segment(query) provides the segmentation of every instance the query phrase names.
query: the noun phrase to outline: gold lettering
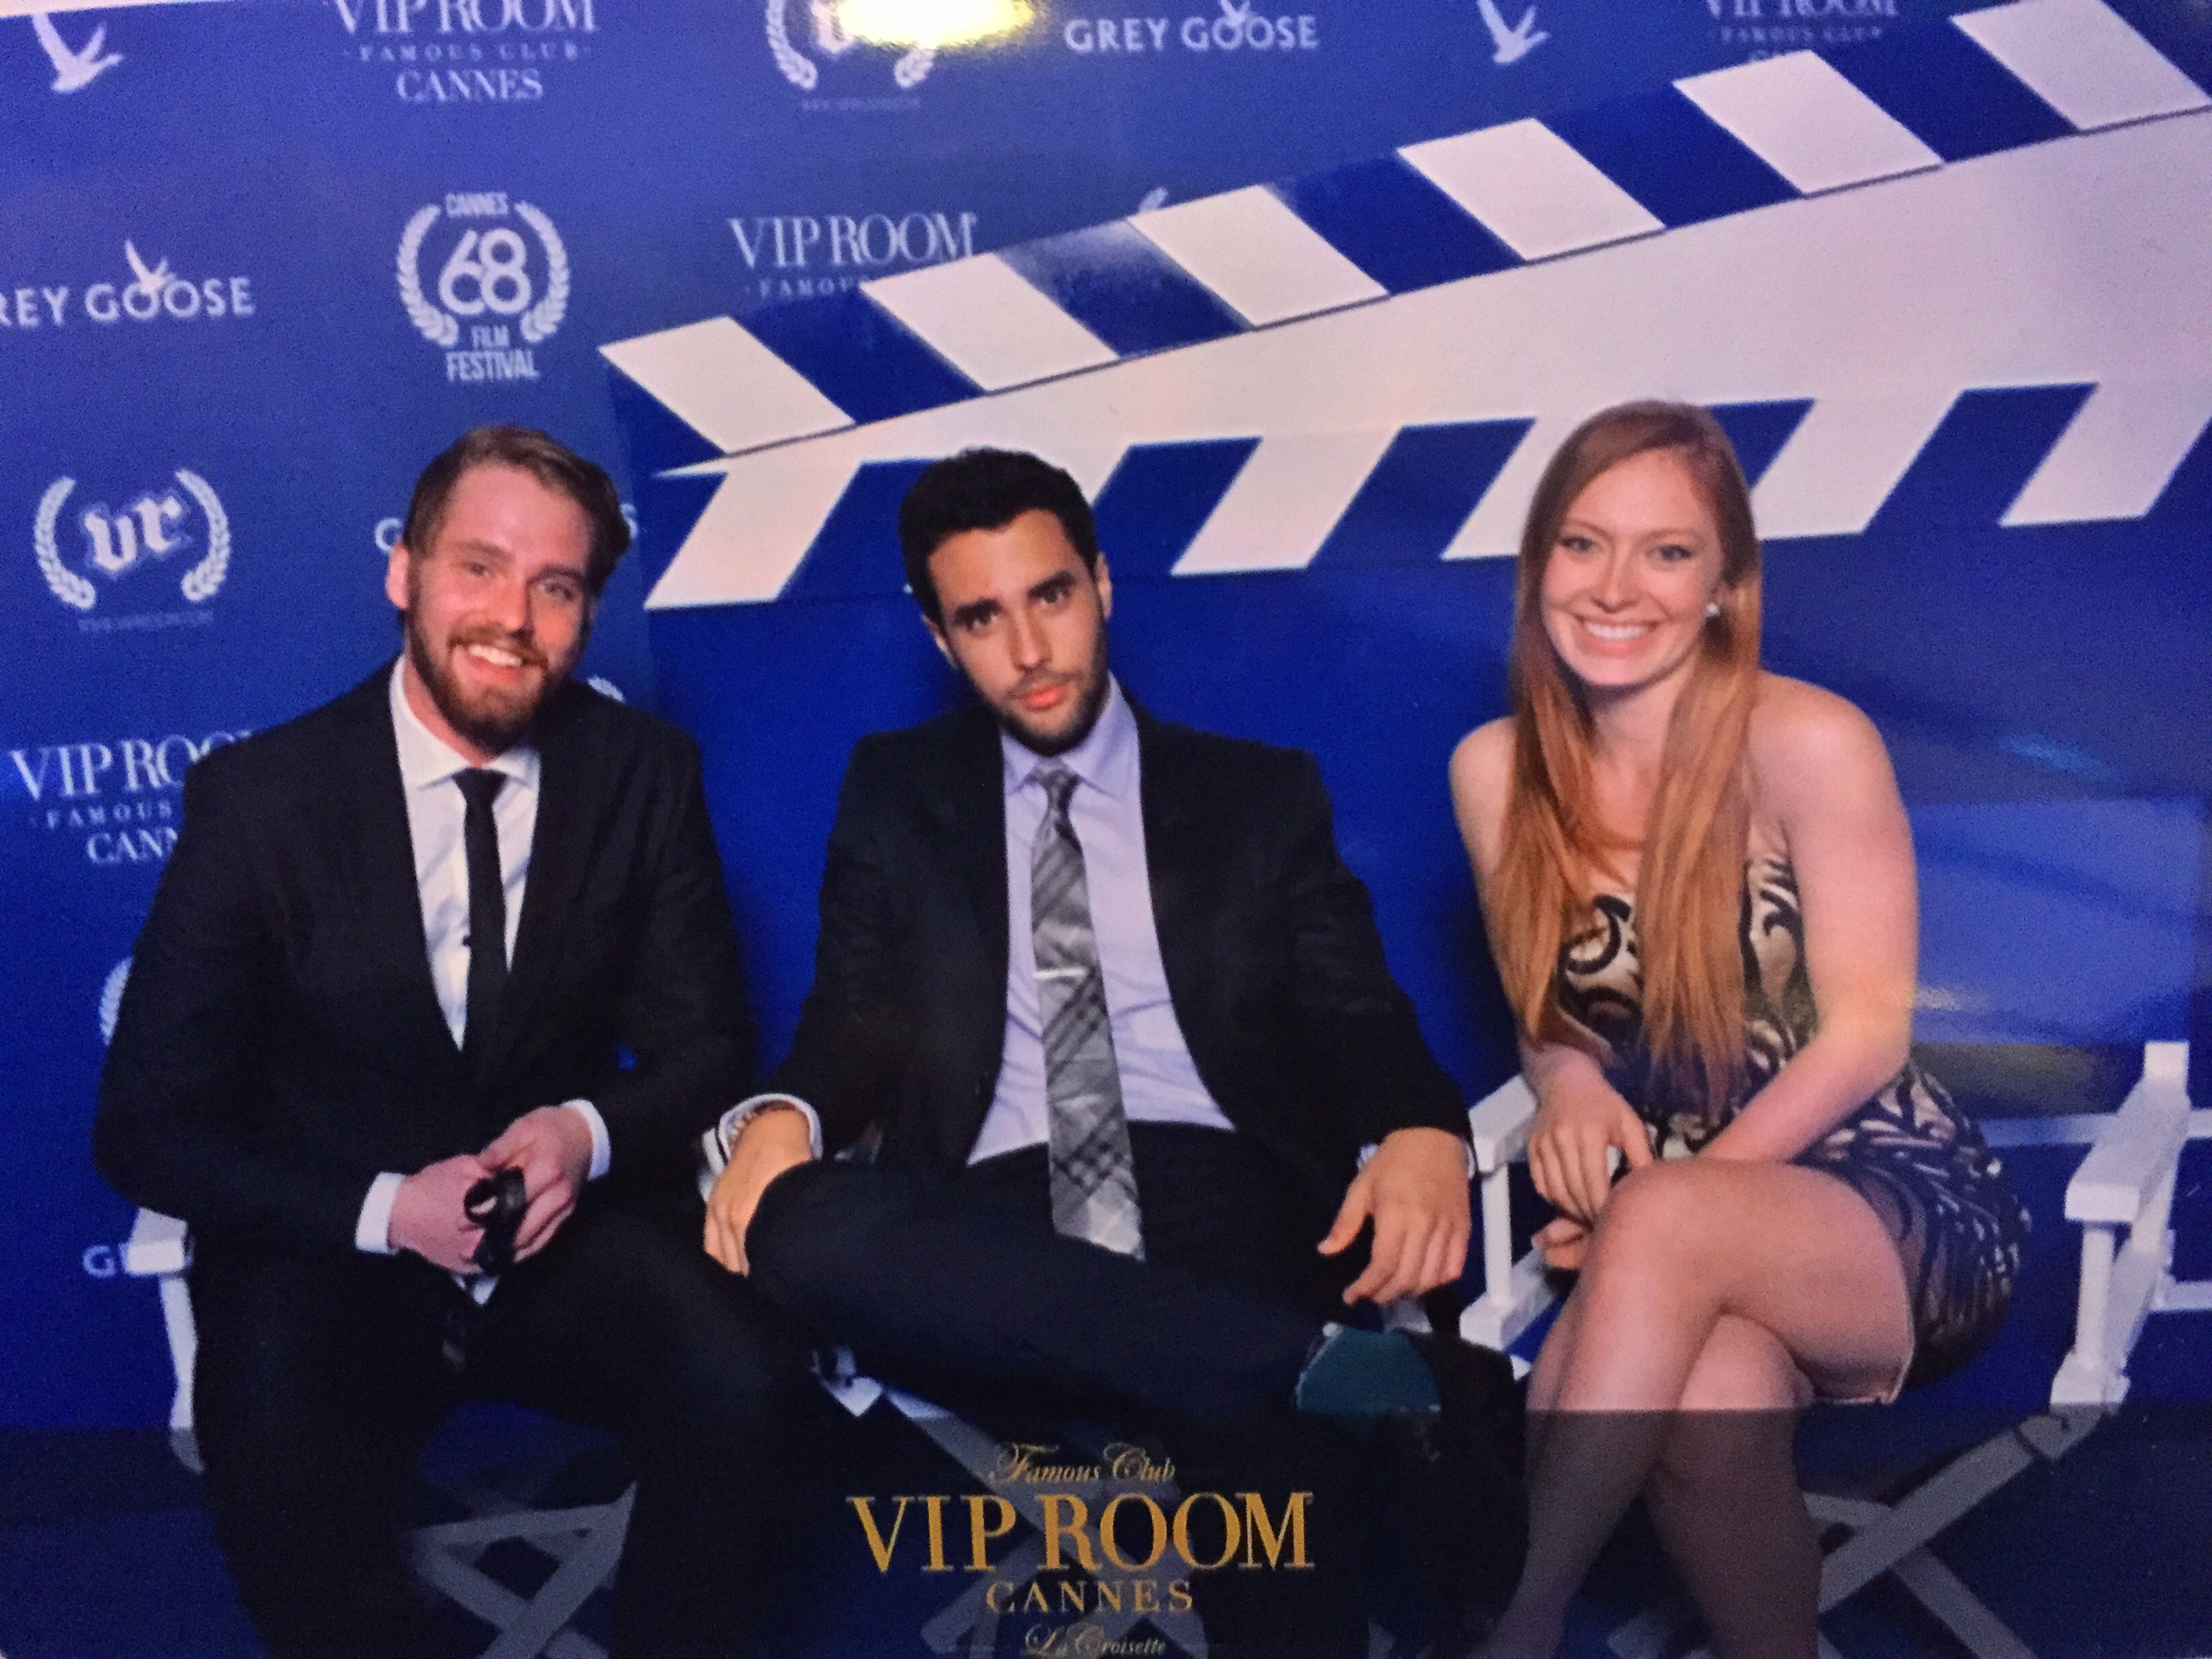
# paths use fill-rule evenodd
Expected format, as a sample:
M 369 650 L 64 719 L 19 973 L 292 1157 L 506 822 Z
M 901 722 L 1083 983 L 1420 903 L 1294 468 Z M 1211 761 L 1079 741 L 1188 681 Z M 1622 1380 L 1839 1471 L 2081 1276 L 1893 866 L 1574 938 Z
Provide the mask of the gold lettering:
M 952 1571 L 945 1557 L 945 1546 L 943 1507 L 948 1500 L 946 1495 L 924 1496 L 928 1534 L 929 1559 L 924 1571 L 940 1572 Z
M 991 1569 L 987 1552 L 988 1542 L 1011 1531 L 1016 1522 L 1016 1512 L 1009 1501 L 994 1494 L 969 1494 L 965 1500 L 969 1510 L 971 1557 L 968 1570 L 981 1573 Z M 995 1505 L 999 1517 L 997 1525 L 987 1528 L 984 1520 L 986 1505 Z
M 1158 1561 L 1168 1546 L 1169 1520 L 1158 1504 L 1146 1493 L 1123 1492 L 1109 1500 L 1099 1518 L 1099 1542 L 1109 1560 L 1126 1572 L 1146 1571 Z M 1126 1560 L 1118 1551 L 1115 1528 L 1116 1511 L 1123 1504 L 1133 1502 L 1141 1504 L 1151 1520 L 1152 1539 L 1149 1551 L 1141 1560 Z
M 1310 1565 L 1305 1556 L 1305 1512 L 1311 1492 L 1296 1492 L 1288 1496 L 1280 1530 L 1271 1525 L 1261 1494 L 1250 1492 L 1241 1494 L 1244 1503 L 1247 1546 L 1242 1566 L 1250 1568 L 1259 1565 L 1251 1547 L 1255 1542 L 1266 1550 L 1268 1567 L 1277 1567 L 1282 1543 L 1286 1534 L 1291 1542 L 1291 1568 L 1305 1569 Z
M 1069 1494 L 1053 1493 L 1042 1496 L 1047 1571 L 1061 1571 L 1060 1540 L 1064 1531 L 1072 1538 L 1080 1566 L 1095 1576 L 1099 1571 L 1085 1528 L 1088 1521 L 1087 1507 L 1080 1498 Z M 1061 1518 L 1071 1510 L 1073 1518 Z
M 1062 1610 L 1082 1613 L 1086 1612 L 1084 1582 L 1063 1579 L 1057 1583 Z
M 1158 1600 L 1156 1581 L 1147 1578 L 1141 1578 L 1132 1581 L 1132 1611 L 1139 1613 L 1154 1613 L 1160 1610 Z
M 1022 1604 L 1024 1612 L 1034 1611 L 1041 1613 L 1049 1613 L 1051 1609 L 1042 1586 L 1032 1580 Z
M 1191 1611 L 1193 1605 L 1191 1587 L 1188 1580 L 1176 1580 L 1170 1583 L 1169 1611 L 1177 1613 Z
M 911 1499 L 902 1495 L 896 1498 L 896 1507 L 889 1540 L 883 1536 L 872 1511 L 873 1498 L 863 1497 L 848 1497 L 848 1500 L 859 1514 L 869 1549 L 880 1572 L 887 1572 L 906 1508 Z
M 988 1587 L 986 1594 L 987 1605 L 993 1613 L 1011 1613 L 1013 1608 L 1013 1595 L 1016 1586 L 1010 1581 L 995 1581 Z M 1007 1594 L 1005 1606 L 1000 1605 L 996 1597 L 1002 1589 Z
M 1075 1485 L 1095 1483 L 1103 1478 L 1098 1466 L 1050 1463 L 1038 1461 L 1059 1449 L 1052 1446 L 1024 1443 L 1004 1443 L 999 1448 L 997 1459 L 985 1477 L 994 1486 L 1016 1482 L 1034 1486 L 1052 1483 Z
M 1165 1485 L 1175 1479 L 1174 1462 L 1154 1462 L 1142 1446 L 1117 1443 L 1105 1448 L 1106 1470 L 1117 1480 Z
M 1216 1569 L 1226 1564 L 1237 1553 L 1240 1532 L 1239 1518 L 1234 1507 L 1219 1492 L 1202 1492 L 1188 1496 L 1178 1507 L 1173 1522 L 1173 1539 L 1177 1552 L 1194 1570 L 1206 1571 Z M 1213 1560 L 1200 1560 L 1194 1553 L 1190 1536 L 1190 1516 L 1194 1505 L 1202 1501 L 1212 1501 L 1222 1512 L 1226 1537 L 1221 1554 Z
M 1110 1610 L 1117 1612 L 1122 1611 L 1122 1585 L 1117 1582 L 1101 1579 L 1096 1583 L 1097 1612 Z

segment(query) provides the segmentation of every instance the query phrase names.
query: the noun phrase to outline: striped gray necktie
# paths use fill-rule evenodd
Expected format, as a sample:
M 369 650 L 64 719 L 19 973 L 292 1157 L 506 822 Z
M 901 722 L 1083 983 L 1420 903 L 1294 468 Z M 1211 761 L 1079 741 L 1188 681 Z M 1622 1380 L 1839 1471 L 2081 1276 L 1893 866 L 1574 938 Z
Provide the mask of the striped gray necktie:
M 1142 1260 L 1141 1223 L 1133 1157 L 1087 892 L 1083 852 L 1069 817 L 1069 800 L 1079 779 L 1065 766 L 1051 765 L 1034 774 L 1047 792 L 1048 806 L 1034 842 L 1032 866 L 1032 918 L 1048 1113 L 1049 1186 L 1054 1231 Z

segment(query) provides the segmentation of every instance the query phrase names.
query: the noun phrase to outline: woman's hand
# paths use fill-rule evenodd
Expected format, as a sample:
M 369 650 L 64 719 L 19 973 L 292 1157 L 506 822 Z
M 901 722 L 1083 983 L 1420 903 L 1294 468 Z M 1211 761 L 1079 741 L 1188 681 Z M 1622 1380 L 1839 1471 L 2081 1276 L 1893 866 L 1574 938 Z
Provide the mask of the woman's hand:
M 1540 1091 L 1540 1103 L 1529 1134 L 1528 1160 L 1537 1192 L 1585 1231 L 1594 1224 L 1610 1192 L 1612 1177 L 1607 1153 L 1618 1146 L 1632 1170 L 1652 1162 L 1650 1139 L 1644 1123 L 1623 1097 L 1599 1077 L 1565 1068 Z
M 1589 1227 L 1571 1217 L 1564 1215 L 1556 1218 L 1534 1235 L 1533 1243 L 1542 1255 L 1547 1268 L 1564 1272 L 1577 1272 L 1581 1269 L 1590 1235 Z

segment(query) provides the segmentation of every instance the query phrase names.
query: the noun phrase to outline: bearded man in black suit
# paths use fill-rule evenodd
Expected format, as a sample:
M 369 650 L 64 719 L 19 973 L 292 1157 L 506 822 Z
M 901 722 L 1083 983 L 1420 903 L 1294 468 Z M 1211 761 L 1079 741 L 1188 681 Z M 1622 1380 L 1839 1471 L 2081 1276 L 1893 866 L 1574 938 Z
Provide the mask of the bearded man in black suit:
M 189 775 L 181 833 L 138 945 L 104 1078 L 94 1153 L 118 1190 L 192 1227 L 197 1418 L 208 1503 L 248 1611 L 277 1655 L 416 1654 L 429 1638 L 398 1552 L 398 1527 L 414 1457 L 446 1410 L 465 1398 L 512 1398 L 613 1431 L 639 1468 L 639 1491 L 617 1589 L 616 1649 L 645 1659 L 763 1650 L 777 1444 L 805 1398 L 798 1346 L 761 1298 L 730 1290 L 684 1237 L 698 1222 L 656 1213 L 684 1188 L 696 1139 L 740 1091 L 749 1056 L 736 948 L 693 743 L 672 727 L 570 681 L 600 592 L 629 535 L 605 472 L 538 432 L 495 426 L 465 434 L 422 474 L 386 582 L 404 623 L 403 655 L 334 702 L 211 757 Z M 507 1261 L 487 1257 L 470 1192 L 501 1170 L 520 1171 L 525 1203 Z
M 1447 1589 L 1494 1602 L 1517 1574 L 1522 1536 L 1515 1401 L 1503 1359 L 1455 1342 L 1340 1327 L 1351 1304 L 1419 1296 L 1460 1275 L 1469 1231 L 1468 1115 L 1388 970 L 1364 889 L 1336 854 L 1326 791 L 1312 757 L 1157 720 L 1108 672 L 1112 585 L 1089 506 L 1068 475 L 1030 455 L 978 450 L 925 471 L 899 515 L 908 578 L 935 642 L 977 701 L 917 728 L 865 738 L 853 753 L 829 847 L 814 980 L 789 1059 L 711 1138 L 707 1249 L 890 1382 L 972 1412 L 1035 1404 L 1127 1411 L 1206 1437 L 1305 1412 L 1364 1431 L 1392 1511 L 1412 1517 Z M 866 1137 L 880 1139 L 873 1165 L 815 1161 Z M 1328 1634 L 1328 1651 L 1364 1650 L 1364 1623 Z M 1276 1626 L 1253 1650 L 1279 1655 L 1304 1633 Z

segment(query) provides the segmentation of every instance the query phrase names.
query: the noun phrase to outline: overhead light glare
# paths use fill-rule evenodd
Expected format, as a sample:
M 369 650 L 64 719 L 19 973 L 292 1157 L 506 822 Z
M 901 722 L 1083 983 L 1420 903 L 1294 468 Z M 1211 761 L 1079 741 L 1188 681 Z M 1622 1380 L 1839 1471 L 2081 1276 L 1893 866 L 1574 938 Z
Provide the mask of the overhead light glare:
M 836 6 L 837 27 L 853 41 L 884 46 L 939 48 L 971 45 L 1018 32 L 1031 21 L 1035 13 L 1031 0 L 841 0 Z

